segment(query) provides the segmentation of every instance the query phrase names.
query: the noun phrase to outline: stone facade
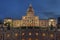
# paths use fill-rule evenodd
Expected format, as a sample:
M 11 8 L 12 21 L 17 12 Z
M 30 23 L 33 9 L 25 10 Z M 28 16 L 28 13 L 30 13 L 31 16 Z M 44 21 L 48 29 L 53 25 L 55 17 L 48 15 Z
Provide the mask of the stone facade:
M 60 40 L 60 30 L 59 32 L 56 28 L 53 32 L 53 30 L 48 30 L 50 29 L 46 30 L 48 29 L 44 30 L 39 28 L 30 28 L 26 27 L 28 28 L 24 28 L 14 29 L 14 28 L 11 30 L 6 30 L 8 29 L 4 30 L 6 29 L 3 30 L 2 28 L 2 31 L 0 27 L 0 40 Z
M 30 5 L 26 13 L 28 14 L 26 16 L 22 16 L 22 19 L 20 20 L 16 19 L 18 20 L 10 19 L 4 19 L 4 24 L 8 22 L 10 22 L 10 25 L 14 27 L 18 27 L 25 26 L 36 26 L 43 27 L 47 27 L 53 25 L 55 28 L 56 26 L 57 20 L 53 18 L 45 19 L 39 19 L 39 17 L 34 15 L 34 11 L 31 4 Z

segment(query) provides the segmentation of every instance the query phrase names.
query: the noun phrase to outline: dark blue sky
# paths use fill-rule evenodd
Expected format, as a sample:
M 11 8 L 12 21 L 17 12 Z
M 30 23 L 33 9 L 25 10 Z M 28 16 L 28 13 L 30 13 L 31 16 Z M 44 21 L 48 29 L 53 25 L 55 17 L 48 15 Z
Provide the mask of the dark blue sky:
M 26 12 L 28 8 L 30 3 L 31 3 L 34 9 L 35 13 L 35 15 L 36 15 L 43 19 L 51 17 L 58 18 L 56 17 L 60 16 L 60 0 L 0 0 L 0 19 L 7 18 L 5 17 L 10 17 L 14 19 L 21 19 L 22 16 L 26 15 Z

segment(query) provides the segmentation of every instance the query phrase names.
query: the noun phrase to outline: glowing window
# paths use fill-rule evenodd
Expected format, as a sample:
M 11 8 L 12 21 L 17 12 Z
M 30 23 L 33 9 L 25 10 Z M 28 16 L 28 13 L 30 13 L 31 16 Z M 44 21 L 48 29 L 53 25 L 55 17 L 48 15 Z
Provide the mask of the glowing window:
M 38 38 L 34 39 L 37 40 L 38 40 Z
M 18 33 L 15 33 L 15 36 L 18 36 Z
M 51 24 L 51 22 L 49 22 L 49 27 Z
M 38 36 L 38 33 L 35 34 Z
M 44 33 L 41 35 L 46 36 L 46 34 Z
M 17 24 L 17 26 L 20 26 L 20 24 Z
M 32 40 L 32 38 L 27 39 L 30 40 Z
M 9 22 L 11 22 L 11 19 L 6 20 Z
M 22 37 L 24 34 L 26 33 L 22 33 Z
M 34 17 L 37 19 L 38 19 L 38 17 Z
M 23 26 L 25 26 L 25 23 L 23 23 Z
M 31 35 L 31 32 L 29 32 L 29 35 Z
M 10 37 L 10 34 L 7 34 L 7 37 Z
M 51 19 L 50 19 L 51 22 L 55 20 Z
M 25 40 L 23 37 L 22 40 Z
M 55 35 L 51 34 L 50 33 L 50 37 L 53 37 Z
M 25 17 L 22 18 L 25 19 Z
M 4 24 L 6 23 L 5 21 Z

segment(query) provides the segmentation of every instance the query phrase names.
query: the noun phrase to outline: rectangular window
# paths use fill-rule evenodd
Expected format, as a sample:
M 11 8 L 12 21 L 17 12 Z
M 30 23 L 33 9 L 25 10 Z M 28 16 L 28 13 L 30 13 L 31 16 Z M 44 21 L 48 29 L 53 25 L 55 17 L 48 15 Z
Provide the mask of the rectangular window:
M 28 27 L 28 29 L 33 29 L 33 27 Z
M 26 29 L 26 27 L 21 27 L 21 29 Z

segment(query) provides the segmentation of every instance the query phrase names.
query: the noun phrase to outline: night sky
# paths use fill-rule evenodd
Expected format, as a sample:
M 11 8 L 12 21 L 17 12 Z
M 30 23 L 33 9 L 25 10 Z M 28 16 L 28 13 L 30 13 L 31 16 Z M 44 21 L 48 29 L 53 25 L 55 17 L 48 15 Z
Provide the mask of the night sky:
M 33 4 L 32 5 L 34 9 L 35 15 L 39 16 L 41 19 L 46 19 L 52 17 L 52 18 L 56 18 L 60 16 L 60 0 L 0 0 L 0 19 L 4 19 L 5 18 L 10 17 L 14 19 L 21 19 L 22 16 L 26 15 L 26 12 L 29 6 L 29 4 Z

